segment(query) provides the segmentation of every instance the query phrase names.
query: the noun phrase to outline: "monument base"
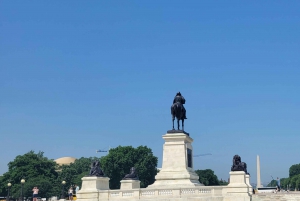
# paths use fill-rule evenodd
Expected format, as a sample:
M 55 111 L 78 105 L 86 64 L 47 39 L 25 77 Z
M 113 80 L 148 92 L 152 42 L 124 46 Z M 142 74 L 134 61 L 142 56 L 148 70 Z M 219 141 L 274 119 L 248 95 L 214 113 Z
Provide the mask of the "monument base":
M 177 133 L 183 133 L 189 136 L 189 133 L 186 132 L 182 130 L 178 130 L 172 129 L 173 130 L 168 130 L 167 132 L 168 134 Z
M 250 176 L 251 175 L 247 174 L 245 176 L 245 181 L 248 187 L 249 194 L 252 195 L 253 193 L 253 189 L 250 183 Z
M 194 140 L 188 136 L 184 131 L 170 130 L 177 133 L 169 133 L 169 130 L 166 135 L 162 135 L 165 142 L 163 149 L 163 159 L 162 168 L 155 178 L 156 181 L 151 185 L 146 188 L 159 188 L 182 187 L 188 187 L 203 186 L 203 184 L 199 183 L 199 176 L 194 172 L 193 167 L 193 152 L 192 154 L 193 149 L 191 144 Z
M 121 188 L 119 189 L 123 190 L 127 190 L 138 189 L 140 188 L 140 181 L 138 180 L 124 180 L 124 179 L 120 181 L 121 183 Z
M 249 197 L 249 187 L 246 182 L 246 173 L 243 171 L 236 171 L 234 172 L 230 172 L 230 182 L 227 187 L 227 195 L 233 195 L 241 197 L 246 196 L 244 197 Z
M 109 182 L 110 178 L 106 177 L 83 177 L 82 180 L 82 186 L 81 190 L 78 191 L 76 195 L 78 201 L 99 201 L 99 191 L 102 190 L 109 190 Z M 107 195 L 109 194 L 107 193 L 106 193 Z

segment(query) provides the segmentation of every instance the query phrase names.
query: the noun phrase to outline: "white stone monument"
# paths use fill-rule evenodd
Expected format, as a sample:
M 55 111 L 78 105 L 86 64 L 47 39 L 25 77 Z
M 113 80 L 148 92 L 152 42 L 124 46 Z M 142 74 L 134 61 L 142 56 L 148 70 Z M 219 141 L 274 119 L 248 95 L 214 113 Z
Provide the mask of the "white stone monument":
M 249 194 L 252 195 L 253 193 L 253 188 L 250 183 L 250 175 L 248 174 L 245 175 L 245 180 L 248 187 Z
M 170 187 L 174 188 L 179 187 L 193 187 L 202 185 L 204 184 L 199 183 L 198 179 L 199 179 L 198 175 L 194 172 L 193 167 L 193 149 L 191 144 L 194 140 L 186 134 L 182 132 L 176 133 L 168 133 L 162 136 L 165 141 L 163 148 L 163 156 L 162 167 L 159 173 L 155 177 L 156 181 L 151 185 L 147 188 L 166 188 Z
M 232 195 L 247 196 L 249 195 L 249 191 L 248 189 L 249 187 L 246 182 L 246 173 L 243 171 L 232 171 L 228 174 L 230 174 L 230 182 L 227 187 L 228 187 L 227 192 L 228 193 Z
M 262 187 L 261 182 L 260 167 L 260 158 L 258 154 L 257 156 L 257 188 L 261 188 Z
M 140 187 L 140 181 L 138 180 L 129 179 L 127 180 L 124 179 L 120 181 L 121 185 L 121 189 L 120 187 L 121 190 L 126 190 L 139 189 Z
M 82 201 L 99 201 L 99 196 L 100 196 L 104 193 L 108 195 L 108 193 L 104 192 L 103 193 L 99 195 L 99 191 L 102 190 L 109 190 L 109 182 L 110 178 L 106 177 L 98 177 L 93 176 L 89 177 L 83 177 L 82 180 L 82 186 L 81 190 L 78 191 L 76 195 L 77 196 L 77 200 Z

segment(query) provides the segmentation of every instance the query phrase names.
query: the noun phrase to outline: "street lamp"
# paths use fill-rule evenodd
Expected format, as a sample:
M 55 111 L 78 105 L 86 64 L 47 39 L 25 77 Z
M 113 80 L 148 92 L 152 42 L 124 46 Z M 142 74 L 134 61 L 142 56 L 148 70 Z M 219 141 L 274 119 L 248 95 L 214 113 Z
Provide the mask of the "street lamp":
M 12 184 L 10 183 L 7 184 L 8 190 L 8 194 L 6 200 L 7 201 L 9 201 L 10 193 L 10 188 Z
M 23 199 L 23 186 L 25 182 L 25 179 L 21 179 L 21 194 L 20 201 L 23 201 L 24 197 Z
M 64 189 L 63 191 L 64 185 L 67 183 L 64 181 L 63 180 L 61 184 L 62 184 L 61 197 L 61 199 L 65 199 L 64 194 Z

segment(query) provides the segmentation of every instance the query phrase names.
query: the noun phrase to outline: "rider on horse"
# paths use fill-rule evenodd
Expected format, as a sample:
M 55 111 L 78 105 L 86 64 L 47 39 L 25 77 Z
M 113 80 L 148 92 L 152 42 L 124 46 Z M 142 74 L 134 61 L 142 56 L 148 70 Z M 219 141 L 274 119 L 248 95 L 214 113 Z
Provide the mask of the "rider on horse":
M 186 110 L 183 105 L 184 103 L 185 105 L 185 100 L 183 96 L 182 96 L 180 92 L 178 92 L 174 98 L 172 107 L 176 104 L 180 106 L 181 106 L 183 113 L 183 114 L 184 119 L 188 119 L 186 117 Z

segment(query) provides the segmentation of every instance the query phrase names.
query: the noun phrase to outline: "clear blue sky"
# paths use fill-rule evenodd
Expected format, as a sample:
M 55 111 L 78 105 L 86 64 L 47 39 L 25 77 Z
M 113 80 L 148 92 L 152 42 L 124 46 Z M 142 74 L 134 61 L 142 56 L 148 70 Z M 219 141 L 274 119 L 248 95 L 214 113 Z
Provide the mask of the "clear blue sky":
M 248 165 L 252 183 L 256 183 L 256 155 L 260 155 L 262 182 L 268 182 L 273 177 L 287 177 L 290 165 L 300 163 L 299 143 L 300 139 L 299 109 L 300 41 L 300 1 L 261 1 L 100 1 L 1 1 L 0 6 L 0 133 L 1 139 L 0 174 L 7 172 L 7 163 L 19 155 L 32 150 L 45 152 L 45 156 L 54 159 L 65 156 L 81 157 L 100 156 L 105 154 L 95 153 L 95 149 L 107 149 L 111 147 L 131 145 L 135 147 L 141 145 L 149 146 L 159 159 L 159 167 L 161 166 L 163 141 L 161 136 L 172 127 L 170 109 L 173 98 L 179 90 L 186 99 L 187 118 L 186 130 L 194 140 L 194 154 L 210 153 L 213 155 L 195 158 L 195 169 L 212 169 L 222 179 L 228 179 L 233 155 L 238 154 Z

